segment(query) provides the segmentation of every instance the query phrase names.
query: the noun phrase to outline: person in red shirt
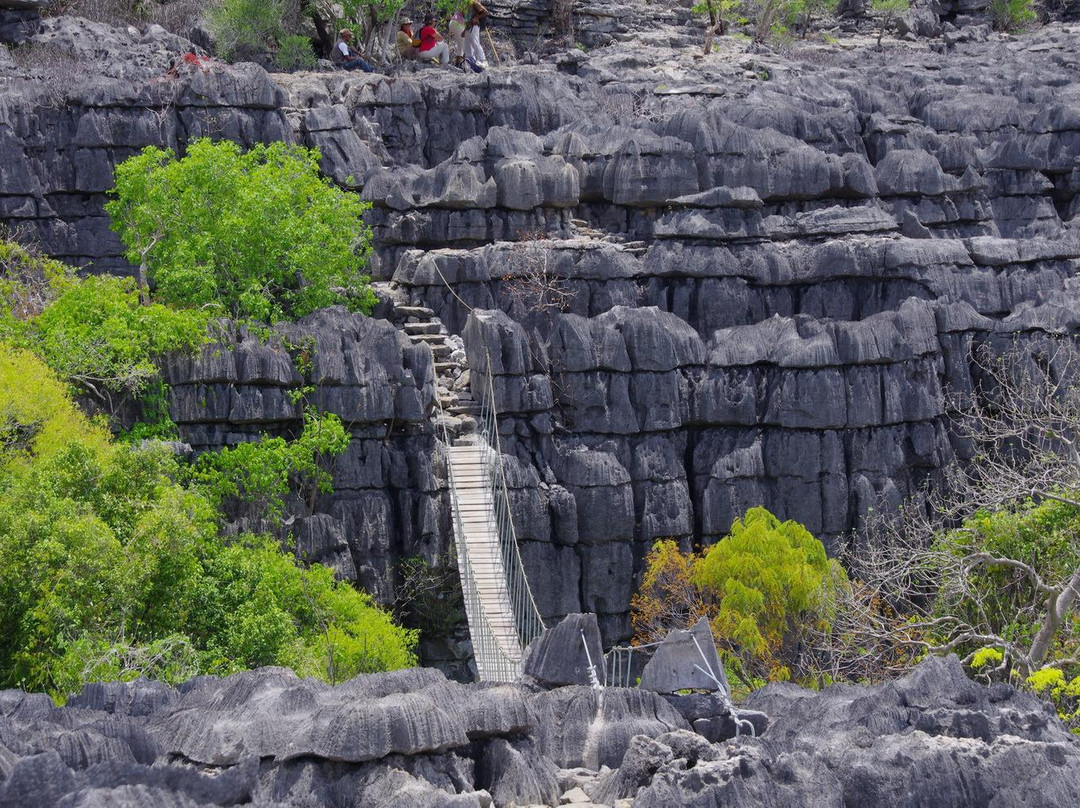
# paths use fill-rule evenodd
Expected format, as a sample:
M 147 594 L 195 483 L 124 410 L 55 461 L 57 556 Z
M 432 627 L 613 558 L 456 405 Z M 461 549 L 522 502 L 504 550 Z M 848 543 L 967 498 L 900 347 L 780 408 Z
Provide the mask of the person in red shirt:
M 423 27 L 419 30 L 420 45 L 418 49 L 420 59 L 438 60 L 443 66 L 449 63 L 449 49 L 443 38 L 434 27 L 434 16 L 429 14 L 425 17 Z

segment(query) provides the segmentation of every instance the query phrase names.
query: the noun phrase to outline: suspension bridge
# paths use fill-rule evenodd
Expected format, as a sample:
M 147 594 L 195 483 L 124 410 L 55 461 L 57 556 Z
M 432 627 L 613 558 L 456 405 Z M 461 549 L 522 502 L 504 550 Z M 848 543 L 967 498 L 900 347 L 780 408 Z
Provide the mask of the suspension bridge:
M 519 552 L 511 514 L 496 417 L 494 386 L 489 364 L 482 375 L 472 371 L 473 396 L 479 398 L 480 409 L 475 433 L 451 439 L 446 417 L 439 418 L 446 455 L 456 553 L 465 606 L 479 679 L 483 681 L 511 682 L 519 678 L 525 648 L 544 630 L 544 624 L 531 593 Z

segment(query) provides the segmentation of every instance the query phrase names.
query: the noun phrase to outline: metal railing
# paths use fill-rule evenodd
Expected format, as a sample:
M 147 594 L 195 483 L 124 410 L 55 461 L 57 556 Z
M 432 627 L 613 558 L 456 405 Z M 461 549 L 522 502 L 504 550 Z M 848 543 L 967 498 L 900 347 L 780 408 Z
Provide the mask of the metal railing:
M 513 617 L 517 643 L 515 648 L 507 648 L 492 626 L 478 588 L 478 577 L 471 559 L 459 501 L 458 485 L 449 453 L 451 444 L 446 415 L 439 400 L 437 377 L 435 394 L 446 461 L 454 524 L 455 546 L 466 614 L 479 678 L 483 681 L 513 681 L 519 677 L 524 650 L 545 628 L 531 593 L 518 548 L 511 513 L 496 416 L 494 393 L 489 361 L 480 386 L 484 387 L 476 436 L 487 451 L 482 452 L 490 497 L 492 516 L 499 543 L 499 558 Z
M 521 558 L 512 517 L 496 413 L 494 383 L 491 368 L 490 355 L 487 355 L 487 366 L 483 375 L 479 377 L 483 387 L 480 414 L 478 421 L 478 433 L 490 448 L 492 490 L 496 524 L 500 541 L 500 549 L 518 636 L 523 650 L 544 631 L 545 625 L 532 595 Z M 472 389 L 475 396 L 477 377 L 474 370 Z

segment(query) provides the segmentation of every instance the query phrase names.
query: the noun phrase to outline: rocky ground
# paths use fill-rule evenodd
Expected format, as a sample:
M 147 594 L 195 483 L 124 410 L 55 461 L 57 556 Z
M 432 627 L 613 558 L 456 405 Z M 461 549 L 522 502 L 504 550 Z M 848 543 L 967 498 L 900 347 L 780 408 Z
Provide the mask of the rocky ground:
M 678 9 L 650 18 L 649 6 L 591 6 L 579 22 L 596 46 L 521 57 L 476 76 L 431 67 L 360 77 L 339 72 L 271 74 L 252 64 L 229 66 L 194 55 L 191 43 L 158 27 L 117 29 L 64 16 L 28 22 L 27 12 L 3 11 L 0 57 L 0 222 L 59 257 L 99 270 L 128 271 L 102 208 L 114 164 L 147 144 L 178 147 L 198 136 L 294 141 L 321 148 L 325 172 L 373 202 L 374 270 L 388 296 L 429 309 L 479 377 L 492 370 L 523 556 L 542 612 L 550 619 L 581 610 L 597 612 L 607 643 L 627 638 L 629 600 L 645 553 L 657 537 L 706 544 L 725 534 L 733 518 L 757 503 L 801 522 L 836 551 L 872 506 L 894 506 L 965 453 L 952 428 L 954 411 L 978 388 L 972 348 L 1019 346 L 1030 353 L 1077 326 L 1075 274 L 1080 262 L 1080 25 L 1056 23 L 1018 37 L 992 32 L 968 6 L 932 20 L 911 19 L 904 38 L 874 49 L 867 31 L 840 29 L 774 50 L 726 36 L 710 56 L 701 56 L 699 25 Z M 451 535 L 445 478 L 430 417 L 435 390 L 399 319 L 343 324 L 330 313 L 301 324 L 290 339 L 315 339 L 320 405 L 345 417 L 356 437 L 329 496 L 295 518 L 307 551 L 390 602 L 398 558 L 446 559 Z M 170 369 L 174 417 L 186 442 L 201 450 L 297 426 L 297 411 L 283 394 L 295 373 L 239 331 L 230 343 Z M 532 5 L 510 5 L 507 26 L 529 30 Z
M 748 706 L 768 711 L 773 721 L 762 738 L 743 737 L 710 745 L 661 697 L 647 691 L 570 686 L 547 690 L 521 685 L 460 685 L 429 668 L 366 676 L 333 687 L 278 669 L 192 680 L 176 689 L 151 683 L 92 685 L 58 709 L 46 696 L 0 691 L 0 806 L 95 807 L 279 805 L 372 808 L 470 808 L 569 804 L 647 808 L 678 806 L 951 806 L 1059 806 L 1072 804 L 1080 790 L 1080 744 L 1045 706 L 1003 684 L 986 689 L 969 681 L 954 658 L 931 659 L 898 681 L 874 687 L 836 686 L 816 694 L 790 685 L 771 685 L 753 696 Z

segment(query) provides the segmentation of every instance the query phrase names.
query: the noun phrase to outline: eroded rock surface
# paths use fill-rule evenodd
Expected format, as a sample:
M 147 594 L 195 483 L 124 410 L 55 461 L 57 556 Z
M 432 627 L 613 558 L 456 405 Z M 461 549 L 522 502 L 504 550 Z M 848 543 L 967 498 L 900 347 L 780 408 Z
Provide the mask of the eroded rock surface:
M 746 706 L 767 711 L 773 720 L 762 738 L 739 737 L 716 745 L 690 730 L 680 716 L 655 693 L 613 688 L 599 693 L 580 685 L 539 692 L 519 685 L 460 685 L 427 668 L 364 676 L 334 687 L 271 667 L 224 678 L 200 677 L 175 689 L 142 681 L 92 686 L 61 709 L 45 696 L 0 691 L 0 805 L 128 806 L 295 805 L 340 807 L 556 805 L 567 790 L 605 806 L 840 806 L 847 805 L 1052 806 L 1069 804 L 1080 787 L 1080 743 L 1045 705 L 1002 684 L 987 688 L 968 681 L 955 657 L 930 659 L 901 679 L 872 687 L 835 686 L 818 693 L 775 683 L 753 695 Z

